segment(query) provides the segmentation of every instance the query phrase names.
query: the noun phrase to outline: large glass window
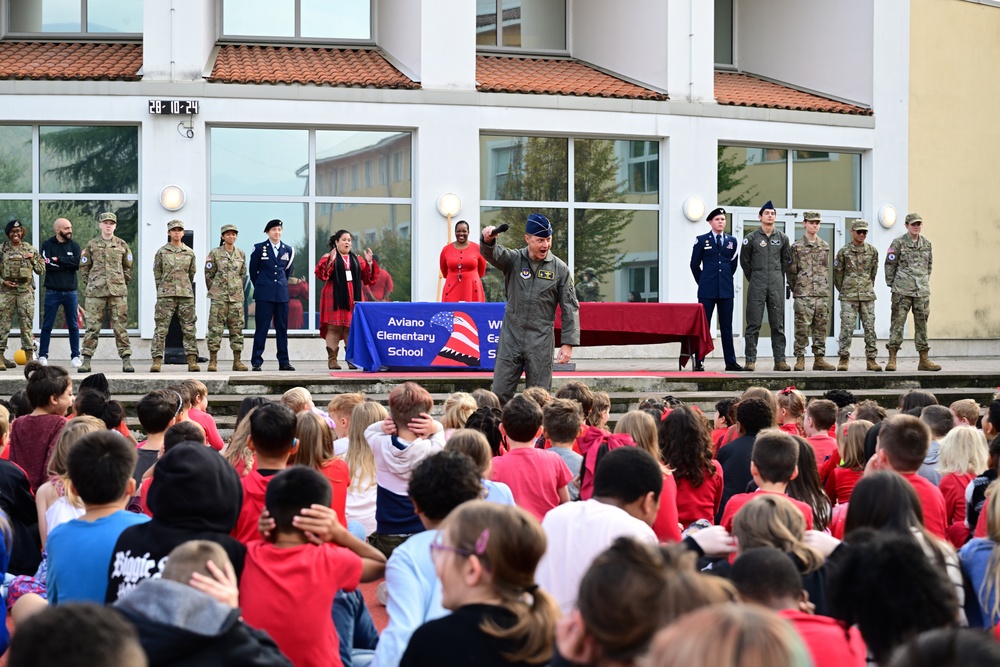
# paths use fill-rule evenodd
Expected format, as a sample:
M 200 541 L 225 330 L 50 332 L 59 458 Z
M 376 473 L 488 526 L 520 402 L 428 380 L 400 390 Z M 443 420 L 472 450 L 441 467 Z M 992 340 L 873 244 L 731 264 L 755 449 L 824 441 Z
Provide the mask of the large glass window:
M 138 131 L 137 127 L 107 126 L 0 126 L 0 215 L 4 221 L 16 216 L 28 229 L 27 241 L 36 247 L 52 235 L 52 223 L 59 217 L 72 221 L 74 239 L 83 246 L 98 234 L 97 215 L 105 210 L 115 212 L 118 219 L 116 234 L 138 253 Z M 128 292 L 128 327 L 133 330 L 138 328 L 138 298 L 141 273 L 136 271 Z M 35 307 L 44 301 L 44 288 L 40 285 Z M 57 330 L 66 326 L 61 316 L 56 323 Z
M 372 40 L 371 17 L 371 0 L 222 0 L 222 34 L 227 37 L 294 38 L 309 40 L 368 41 Z
M 714 61 L 716 65 L 731 66 L 735 65 L 734 54 L 734 0 L 714 0 L 714 29 Z
M 726 206 L 758 206 L 769 199 L 779 208 L 855 211 L 861 211 L 861 154 L 802 149 L 788 150 L 784 148 L 720 146 L 718 154 L 718 174 L 719 204 Z
M 545 51 L 566 51 L 566 0 L 476 0 L 477 12 L 476 30 L 477 34 L 477 45 L 484 47 Z
M 328 239 L 336 230 L 347 229 L 355 239 L 355 253 L 369 246 L 379 258 L 379 265 L 393 277 L 392 301 L 408 301 L 411 297 L 411 136 L 410 132 L 217 127 L 211 129 L 211 227 L 214 240 L 224 224 L 237 224 L 241 232 L 237 243 L 247 252 L 264 238 L 263 229 L 266 222 L 275 218 L 283 220 L 283 241 L 296 248 L 292 275 L 302 281 L 291 286 L 293 302 L 290 311 L 290 329 L 318 330 L 318 303 L 323 284 L 312 274 L 315 265 L 328 248 Z M 247 287 L 248 328 L 254 329 L 252 286 Z M 391 179 L 388 171 L 391 158 L 394 169 Z
M 481 187 L 485 197 L 481 204 L 481 226 L 509 223 L 508 242 L 520 246 L 528 213 L 541 213 L 549 218 L 555 230 L 552 252 L 569 264 L 579 284 L 588 268 L 595 273 L 586 290 L 577 290 L 582 301 L 658 301 L 659 249 L 659 141 L 483 135 L 481 139 Z M 488 301 L 504 300 L 503 277 L 491 267 L 484 281 Z
M 97 34 L 120 33 L 141 35 L 143 28 L 142 0 L 9 0 L 8 26 L 11 33 L 93 33 Z

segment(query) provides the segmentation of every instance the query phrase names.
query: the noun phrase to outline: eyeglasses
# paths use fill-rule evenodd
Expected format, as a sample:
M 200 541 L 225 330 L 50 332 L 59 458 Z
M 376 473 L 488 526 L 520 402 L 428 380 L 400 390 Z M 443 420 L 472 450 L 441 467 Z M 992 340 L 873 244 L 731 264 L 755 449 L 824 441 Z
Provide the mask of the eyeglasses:
M 856 230 L 855 233 L 862 236 L 866 236 L 868 234 L 868 230 Z
M 489 538 L 489 529 L 485 528 L 476 541 L 474 550 L 468 550 L 444 544 L 444 534 L 440 532 L 436 535 L 430 546 L 432 558 L 437 558 L 439 554 L 446 552 L 453 553 L 461 556 L 468 557 L 476 556 L 479 557 L 484 556 Z

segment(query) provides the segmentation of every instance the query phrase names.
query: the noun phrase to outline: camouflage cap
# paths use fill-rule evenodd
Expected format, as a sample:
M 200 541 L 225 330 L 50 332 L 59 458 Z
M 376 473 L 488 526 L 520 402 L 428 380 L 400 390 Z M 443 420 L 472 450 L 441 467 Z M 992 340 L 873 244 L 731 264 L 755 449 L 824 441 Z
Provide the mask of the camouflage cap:
M 178 229 L 184 230 L 184 222 L 178 219 L 174 219 L 167 223 L 167 230 L 170 231 L 174 229 Z
M 921 214 L 916 213 L 908 213 L 905 219 L 905 225 L 909 225 L 913 222 L 918 221 L 923 222 Z
M 851 225 L 851 231 L 869 231 L 869 225 L 867 221 L 859 218 L 853 221 Z
M 228 224 L 221 227 L 220 235 L 224 235 L 226 233 L 231 231 L 234 232 L 239 233 L 237 226 L 232 224 Z
M 98 221 L 101 222 L 108 220 L 115 222 L 117 222 L 117 218 L 115 214 L 110 212 L 104 212 L 99 215 Z
M 595 275 L 596 277 L 596 272 L 592 267 L 588 267 L 584 269 L 584 275 L 588 274 Z
M 803 215 L 803 221 L 814 221 L 812 220 L 820 221 L 821 217 L 818 211 L 806 211 Z

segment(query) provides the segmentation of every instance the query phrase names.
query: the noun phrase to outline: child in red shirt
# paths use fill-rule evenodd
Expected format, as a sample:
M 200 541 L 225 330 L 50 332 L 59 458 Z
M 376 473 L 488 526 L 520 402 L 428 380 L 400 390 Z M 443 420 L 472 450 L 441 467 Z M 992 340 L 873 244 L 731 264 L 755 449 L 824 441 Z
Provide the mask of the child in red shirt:
M 838 411 L 836 404 L 832 401 L 825 399 L 812 399 L 807 407 L 803 424 L 806 438 L 815 451 L 817 467 L 822 468 L 825 461 L 829 458 L 839 458 L 836 438 L 830 435 L 830 429 L 835 425 Z
M 323 474 L 303 466 L 295 466 L 275 475 L 267 486 L 265 504 L 274 526 L 267 541 L 255 541 L 248 545 L 245 567 L 240 583 L 240 599 L 246 623 L 271 635 L 281 650 L 298 667 L 342 666 L 338 637 L 331 613 L 337 590 L 355 590 L 360 583 L 380 578 L 385 570 L 385 558 L 378 550 L 347 533 L 329 508 L 332 489 Z
M 505 456 L 494 458 L 491 480 L 504 483 L 510 487 L 516 504 L 529 512 L 541 521 L 549 510 L 558 505 L 569 501 L 569 492 L 567 487 L 573 476 L 560 456 L 549 450 L 536 449 L 534 445 L 537 438 L 542 432 L 543 413 L 536 403 L 521 394 L 511 399 L 502 410 L 500 429 L 507 440 L 510 450 Z
M 728 531 L 732 531 L 733 519 L 741 508 L 760 493 L 780 495 L 785 496 L 802 514 L 805 520 L 807 531 L 813 528 L 813 512 L 811 507 L 805 503 L 786 496 L 787 484 L 798 475 L 798 466 L 799 446 L 797 441 L 788 434 L 776 429 L 769 429 L 760 432 L 754 442 L 751 457 L 751 474 L 758 488 L 755 493 L 745 493 L 733 495 L 727 502 L 720 523 Z
M 863 474 L 866 462 L 864 458 L 864 443 L 868 432 L 872 426 L 872 422 L 865 420 L 851 421 L 847 426 L 847 431 L 839 452 L 839 457 L 833 457 L 827 461 L 827 465 L 836 458 L 841 459 L 832 466 L 824 484 L 824 488 L 832 505 L 844 504 L 848 502 L 854 487 Z
M 334 456 L 333 438 L 334 432 L 320 415 L 307 410 L 296 414 L 296 437 L 297 445 L 295 453 L 289 458 L 288 465 L 302 465 L 315 469 L 324 475 L 332 486 L 332 501 L 330 507 L 335 510 L 342 526 L 347 527 L 346 510 L 347 489 L 350 483 L 350 474 L 347 462 Z
M 761 547 L 748 550 L 738 557 L 732 567 L 731 578 L 743 601 L 770 608 L 791 623 L 808 648 L 816 667 L 865 667 L 867 650 L 858 627 L 847 627 L 841 622 L 828 617 L 814 614 L 812 605 L 803 589 L 801 576 L 790 558 L 776 548 Z
M 207 444 L 217 451 L 221 451 L 225 444 L 218 430 L 214 417 L 207 412 L 208 404 L 208 390 L 205 384 L 198 380 L 190 379 L 183 382 L 188 389 L 190 394 L 193 398 L 192 406 L 188 413 L 188 418 L 202 427 L 205 433 L 205 440 Z
M 701 518 L 712 523 L 719 510 L 723 493 L 723 473 L 721 464 L 712 457 L 712 446 L 701 420 L 701 416 L 689 407 L 679 406 L 658 424 L 659 447 L 663 462 L 672 470 L 677 489 L 677 519 L 685 529 Z
M 257 468 L 242 479 L 244 493 L 243 504 L 237 524 L 232 533 L 233 537 L 245 544 L 262 539 L 257 525 L 264 506 L 266 489 L 271 478 L 286 467 L 289 457 L 296 451 L 297 445 L 295 438 L 295 416 L 289 408 L 280 403 L 269 403 L 256 409 L 250 417 L 250 434 L 247 439 L 247 445 L 255 454 Z
M 802 423 L 806 405 L 804 395 L 793 386 L 791 386 L 776 392 L 775 397 L 778 407 L 778 423 L 781 430 L 792 435 L 805 436 Z

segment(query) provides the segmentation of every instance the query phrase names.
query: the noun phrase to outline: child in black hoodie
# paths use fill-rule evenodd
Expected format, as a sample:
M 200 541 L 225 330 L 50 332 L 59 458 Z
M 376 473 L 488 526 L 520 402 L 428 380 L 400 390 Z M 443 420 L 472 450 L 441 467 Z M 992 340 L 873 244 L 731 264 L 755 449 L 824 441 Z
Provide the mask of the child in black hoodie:
M 186 667 L 209 666 L 285 667 L 292 664 L 279 650 L 273 640 L 264 632 L 247 626 L 241 619 L 235 573 L 226 553 L 216 542 L 197 540 L 184 543 L 171 551 L 161 578 L 145 580 L 124 599 L 115 604 L 115 608 L 134 624 L 151 667 L 182 665 Z
M 242 572 L 246 548 L 229 535 L 235 526 L 242 506 L 242 486 L 238 474 L 217 452 L 205 446 L 184 442 L 171 447 L 157 463 L 147 501 L 153 517 L 149 522 L 131 527 L 122 532 L 115 546 L 109 567 L 106 603 L 113 603 L 131 591 L 141 582 L 162 573 L 170 552 L 184 542 L 200 539 L 218 543 L 227 553 L 238 577 Z

